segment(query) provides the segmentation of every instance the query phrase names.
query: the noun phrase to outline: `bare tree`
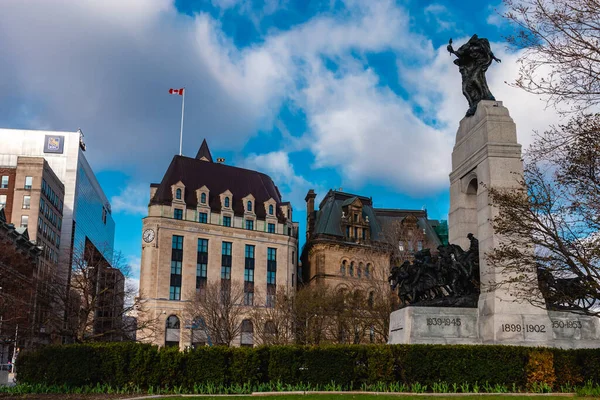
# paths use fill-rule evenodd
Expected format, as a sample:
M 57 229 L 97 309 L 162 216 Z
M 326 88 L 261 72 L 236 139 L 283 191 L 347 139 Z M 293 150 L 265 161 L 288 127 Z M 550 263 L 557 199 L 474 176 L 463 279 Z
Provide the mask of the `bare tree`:
M 600 2 L 596 0 L 504 0 L 506 11 L 503 16 L 514 24 L 516 32 L 507 39 L 511 45 L 526 50 L 520 60 L 520 74 L 514 85 L 529 92 L 545 96 L 552 105 L 564 104 L 573 106 L 575 111 L 593 108 L 600 103 Z
M 246 311 L 243 305 L 244 293 L 244 288 L 242 283 L 238 281 L 223 280 L 219 282 L 209 282 L 201 291 L 194 291 L 187 296 L 191 299 L 187 304 L 184 311 L 187 319 L 190 321 L 196 321 L 201 319 L 212 342 L 216 345 L 232 346 L 235 339 L 239 337 L 241 328 L 241 323 Z
M 155 335 L 159 319 L 146 317 L 142 319 L 137 318 L 138 314 L 150 315 L 143 312 L 146 306 L 137 294 L 137 288 L 128 280 L 131 270 L 124 256 L 119 252 L 115 252 L 110 261 L 90 241 L 74 250 L 68 266 L 54 265 L 49 272 L 40 280 L 37 304 L 44 318 L 39 322 L 48 331 L 58 335 L 68 342 L 80 343 L 98 341 L 113 341 L 140 340 Z M 70 279 L 59 271 L 70 270 Z
M 514 85 L 532 93 L 543 95 L 551 106 L 568 106 L 559 110 L 573 113 L 565 124 L 553 127 L 538 136 L 527 156 L 524 173 L 518 189 L 490 189 L 491 203 L 499 209 L 499 215 L 494 221 L 495 231 L 502 235 L 503 243 L 487 256 L 492 264 L 503 269 L 509 278 L 495 284 L 510 285 L 513 294 L 538 306 L 565 309 L 584 314 L 599 315 L 596 302 L 600 294 L 599 252 L 600 244 L 599 226 L 600 204 L 600 115 L 588 112 L 597 108 L 600 101 L 600 3 L 596 0 L 504 0 L 508 11 L 503 15 L 517 26 L 517 32 L 509 38 L 509 43 L 525 50 L 521 60 L 520 75 Z M 544 299 L 537 298 L 531 288 L 539 284 Z
M 270 307 L 253 307 L 250 312 L 250 317 L 253 324 L 254 336 L 257 344 L 272 345 L 279 345 L 290 344 L 294 342 L 295 309 L 294 298 L 294 293 L 290 293 L 286 288 L 282 287 L 277 289 L 274 304 Z M 260 301 L 263 298 L 257 292 L 254 299 L 265 305 L 267 300 Z

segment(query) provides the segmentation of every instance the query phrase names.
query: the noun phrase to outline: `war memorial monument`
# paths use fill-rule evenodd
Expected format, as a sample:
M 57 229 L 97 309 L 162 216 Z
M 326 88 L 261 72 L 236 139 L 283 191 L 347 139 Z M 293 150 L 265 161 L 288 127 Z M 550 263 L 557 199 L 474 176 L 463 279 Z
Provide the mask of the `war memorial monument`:
M 502 239 L 493 229 L 493 219 L 498 211 L 489 203 L 489 188 L 519 188 L 518 180 L 523 174 L 520 145 L 517 141 L 516 127 L 506 107 L 494 98 L 487 85 L 485 74 L 492 61 L 501 62 L 493 54 L 488 40 L 475 36 L 455 51 L 449 43 L 448 51 L 453 55 L 462 77 L 462 89 L 470 108 L 460 122 L 452 155 L 452 170 L 450 177 L 449 245 L 439 247 L 436 257 L 427 249 L 416 253 L 414 261 L 392 268 L 389 280 L 401 299 L 401 308 L 391 314 L 389 344 L 417 343 L 426 344 L 498 344 L 571 348 L 600 347 L 600 318 L 573 313 L 552 301 L 551 292 L 556 289 L 561 280 L 546 277 L 541 287 L 531 287 L 533 295 L 545 300 L 545 309 L 511 295 L 509 285 L 498 284 L 511 280 L 506 271 L 487 262 L 485 254 L 497 247 Z M 544 278 L 533 268 L 530 273 Z

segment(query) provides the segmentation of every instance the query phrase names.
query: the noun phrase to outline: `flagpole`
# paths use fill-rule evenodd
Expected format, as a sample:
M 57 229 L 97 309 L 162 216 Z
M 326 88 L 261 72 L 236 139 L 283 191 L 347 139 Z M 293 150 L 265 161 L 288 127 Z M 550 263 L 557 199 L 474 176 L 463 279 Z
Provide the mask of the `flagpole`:
M 182 153 L 182 138 L 184 119 L 184 112 L 185 96 L 186 90 L 184 86 L 183 90 L 182 103 L 182 114 L 181 118 L 180 137 L 180 149 L 179 154 L 181 157 Z

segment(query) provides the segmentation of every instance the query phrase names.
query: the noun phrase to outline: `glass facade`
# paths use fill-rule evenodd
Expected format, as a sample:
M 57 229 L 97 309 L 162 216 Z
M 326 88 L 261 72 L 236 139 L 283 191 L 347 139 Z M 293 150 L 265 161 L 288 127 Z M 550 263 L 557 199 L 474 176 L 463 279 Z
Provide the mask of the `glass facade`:
M 81 153 L 79 157 L 77 176 L 77 180 L 74 203 L 74 220 L 73 224 L 74 228 L 73 241 L 74 251 L 77 252 L 84 248 L 85 242 L 86 236 L 111 264 L 112 263 L 114 247 L 115 224 L 111 214 L 110 204 L 106 200 L 104 195 L 94 175 L 86 161 L 82 160 L 83 156 Z

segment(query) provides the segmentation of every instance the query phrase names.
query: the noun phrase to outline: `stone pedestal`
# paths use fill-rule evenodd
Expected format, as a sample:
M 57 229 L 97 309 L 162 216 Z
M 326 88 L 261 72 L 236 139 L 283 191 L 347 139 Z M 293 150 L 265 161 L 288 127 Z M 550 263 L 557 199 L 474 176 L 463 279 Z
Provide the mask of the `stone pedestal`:
M 452 171 L 450 175 L 451 190 L 449 220 L 449 241 L 468 248 L 467 233 L 473 233 L 479 240 L 481 294 L 479 301 L 479 333 L 483 343 L 511 343 L 518 344 L 524 341 L 536 345 L 543 345 L 552 339 L 551 331 L 542 329 L 530 331 L 515 332 L 503 330 L 505 324 L 513 325 L 520 324 L 525 327 L 542 325 L 549 326 L 550 322 L 546 311 L 526 303 L 517 304 L 504 287 L 495 288 L 494 284 L 506 281 L 509 277 L 496 268 L 489 265 L 485 255 L 499 245 L 501 238 L 494 232 L 492 221 L 497 215 L 497 210 L 490 205 L 489 188 L 502 188 L 519 187 L 518 180 L 523 176 L 523 167 L 521 159 L 521 147 L 517 140 L 516 127 L 507 109 L 499 101 L 481 101 L 474 116 L 463 118 L 460 123 L 452 156 Z M 540 292 L 537 288 L 531 289 Z
M 567 313 L 554 313 L 527 303 L 518 303 L 511 297 L 506 285 L 498 287 L 495 283 L 506 282 L 511 276 L 487 263 L 486 254 L 498 246 L 502 239 L 493 229 L 493 220 L 498 211 L 490 205 L 489 188 L 519 188 L 518 180 L 522 177 L 521 145 L 517 142 L 516 127 L 507 109 L 498 101 L 481 101 L 474 116 L 463 118 L 460 123 L 452 156 L 452 169 L 450 180 L 449 242 L 460 245 L 464 250 L 469 247 L 468 233 L 473 233 L 479 241 L 479 256 L 481 291 L 477 308 L 407 307 L 391 314 L 389 343 L 437 343 L 502 344 L 534 346 L 552 346 L 568 348 L 581 347 L 600 347 L 600 330 L 597 319 Z M 538 287 L 531 287 L 532 294 L 543 299 Z M 461 322 L 460 326 L 455 325 L 458 318 Z
M 471 344 L 482 343 L 479 338 L 478 315 L 476 308 L 432 307 L 406 307 L 391 313 L 389 343 L 396 344 L 402 343 L 423 344 Z

